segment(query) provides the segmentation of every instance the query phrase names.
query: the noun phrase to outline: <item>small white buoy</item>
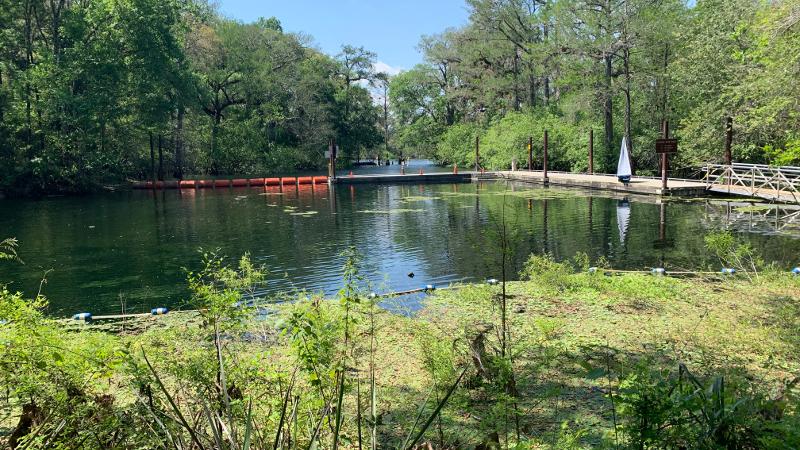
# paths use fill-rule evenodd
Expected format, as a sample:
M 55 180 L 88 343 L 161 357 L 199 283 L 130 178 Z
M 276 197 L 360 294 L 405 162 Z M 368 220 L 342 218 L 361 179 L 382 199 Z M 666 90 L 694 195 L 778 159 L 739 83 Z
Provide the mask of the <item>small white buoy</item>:
M 370 299 L 374 299 L 378 297 L 378 296 L 375 292 L 371 292 L 368 294 L 368 298 Z
M 658 276 L 662 276 L 666 274 L 666 270 L 663 268 L 652 268 L 651 271 L 652 274 Z
M 795 267 L 792 271 L 792 273 L 796 276 L 800 275 L 800 267 Z
M 87 312 L 83 312 L 85 313 L 81 313 L 75 314 L 72 318 L 73 320 L 86 321 L 88 321 L 87 322 L 92 320 L 92 314 Z
M 498 280 L 494 278 L 487 279 L 486 283 L 493 286 L 499 284 L 499 280 Z
M 598 269 L 597 267 L 591 267 L 589 268 L 588 269 L 588 273 L 595 273 L 599 270 Z
M 723 267 L 720 271 L 720 273 L 725 274 L 731 275 L 736 273 L 736 270 L 733 268 L 725 268 Z
M 168 308 L 164 307 L 162 307 L 152 308 L 151 313 L 153 315 L 164 315 L 168 313 L 169 312 Z
M 428 291 L 432 291 L 436 289 L 436 286 L 432 284 L 429 284 L 425 286 L 424 290 Z

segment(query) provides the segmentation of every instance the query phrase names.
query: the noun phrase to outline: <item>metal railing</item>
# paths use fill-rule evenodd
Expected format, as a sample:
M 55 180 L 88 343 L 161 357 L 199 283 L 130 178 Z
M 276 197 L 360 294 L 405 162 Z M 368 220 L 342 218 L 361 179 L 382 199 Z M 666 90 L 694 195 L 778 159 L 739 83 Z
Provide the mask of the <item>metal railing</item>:
M 800 167 L 788 166 L 776 166 L 736 163 L 731 165 L 707 164 L 704 168 L 705 174 L 703 178 L 707 189 L 719 192 L 724 192 L 763 198 L 773 200 L 800 203 Z

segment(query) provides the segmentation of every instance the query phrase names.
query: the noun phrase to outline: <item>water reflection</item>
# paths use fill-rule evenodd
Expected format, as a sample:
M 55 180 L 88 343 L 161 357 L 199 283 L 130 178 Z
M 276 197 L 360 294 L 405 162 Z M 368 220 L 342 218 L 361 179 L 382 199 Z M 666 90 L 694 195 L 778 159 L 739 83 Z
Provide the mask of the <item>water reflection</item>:
M 502 183 L 484 182 L 472 184 L 434 185 L 283 186 L 233 189 L 129 192 L 89 197 L 0 202 L 1 234 L 20 238 L 20 255 L 27 265 L 0 264 L 0 280 L 13 280 L 12 288 L 35 294 L 43 271 L 51 269 L 45 289 L 55 314 L 89 309 L 95 314 L 119 311 L 120 296 L 127 302 L 129 311 L 182 304 L 188 295 L 184 288 L 185 270 L 199 268 L 198 248 L 217 249 L 234 259 L 246 251 L 271 272 L 263 292 L 277 292 L 295 288 L 334 293 L 340 286 L 342 259 L 340 253 L 352 244 L 364 255 L 366 274 L 376 291 L 413 289 L 428 284 L 444 285 L 458 280 L 481 280 L 497 276 L 497 242 L 492 227 L 503 214 L 515 230 L 513 274 L 531 253 L 548 253 L 559 259 L 572 258 L 576 252 L 586 252 L 593 260 L 603 256 L 616 268 L 697 268 L 718 263 L 704 251 L 703 237 L 709 230 L 725 227 L 737 230 L 769 261 L 777 261 L 789 267 L 797 264 L 800 240 L 788 232 L 792 211 L 780 213 L 787 219 L 780 233 L 760 228 L 775 223 L 775 214 L 717 200 L 694 202 L 664 202 L 652 197 L 622 197 L 594 192 Z

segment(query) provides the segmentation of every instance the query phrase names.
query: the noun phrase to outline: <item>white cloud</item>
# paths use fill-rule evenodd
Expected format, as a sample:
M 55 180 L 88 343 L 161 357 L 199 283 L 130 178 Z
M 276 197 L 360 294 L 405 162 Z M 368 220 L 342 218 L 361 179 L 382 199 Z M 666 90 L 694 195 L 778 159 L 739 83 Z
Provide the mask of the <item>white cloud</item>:
M 385 63 L 381 61 L 378 61 L 372 66 L 376 73 L 384 72 L 391 76 L 396 75 L 403 71 L 404 69 L 400 67 L 395 67 Z

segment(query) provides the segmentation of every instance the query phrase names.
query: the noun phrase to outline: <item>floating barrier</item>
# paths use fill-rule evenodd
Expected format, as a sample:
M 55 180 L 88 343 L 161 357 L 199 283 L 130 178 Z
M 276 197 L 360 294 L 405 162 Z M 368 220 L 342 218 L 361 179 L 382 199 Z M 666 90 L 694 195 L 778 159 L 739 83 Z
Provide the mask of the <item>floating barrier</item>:
M 282 177 L 260 178 L 225 179 L 205 180 L 184 180 L 154 181 L 144 181 L 132 183 L 133 189 L 189 189 L 212 188 L 245 187 L 253 187 L 295 185 L 299 184 L 304 185 L 328 184 L 328 176 L 304 176 L 302 177 Z

